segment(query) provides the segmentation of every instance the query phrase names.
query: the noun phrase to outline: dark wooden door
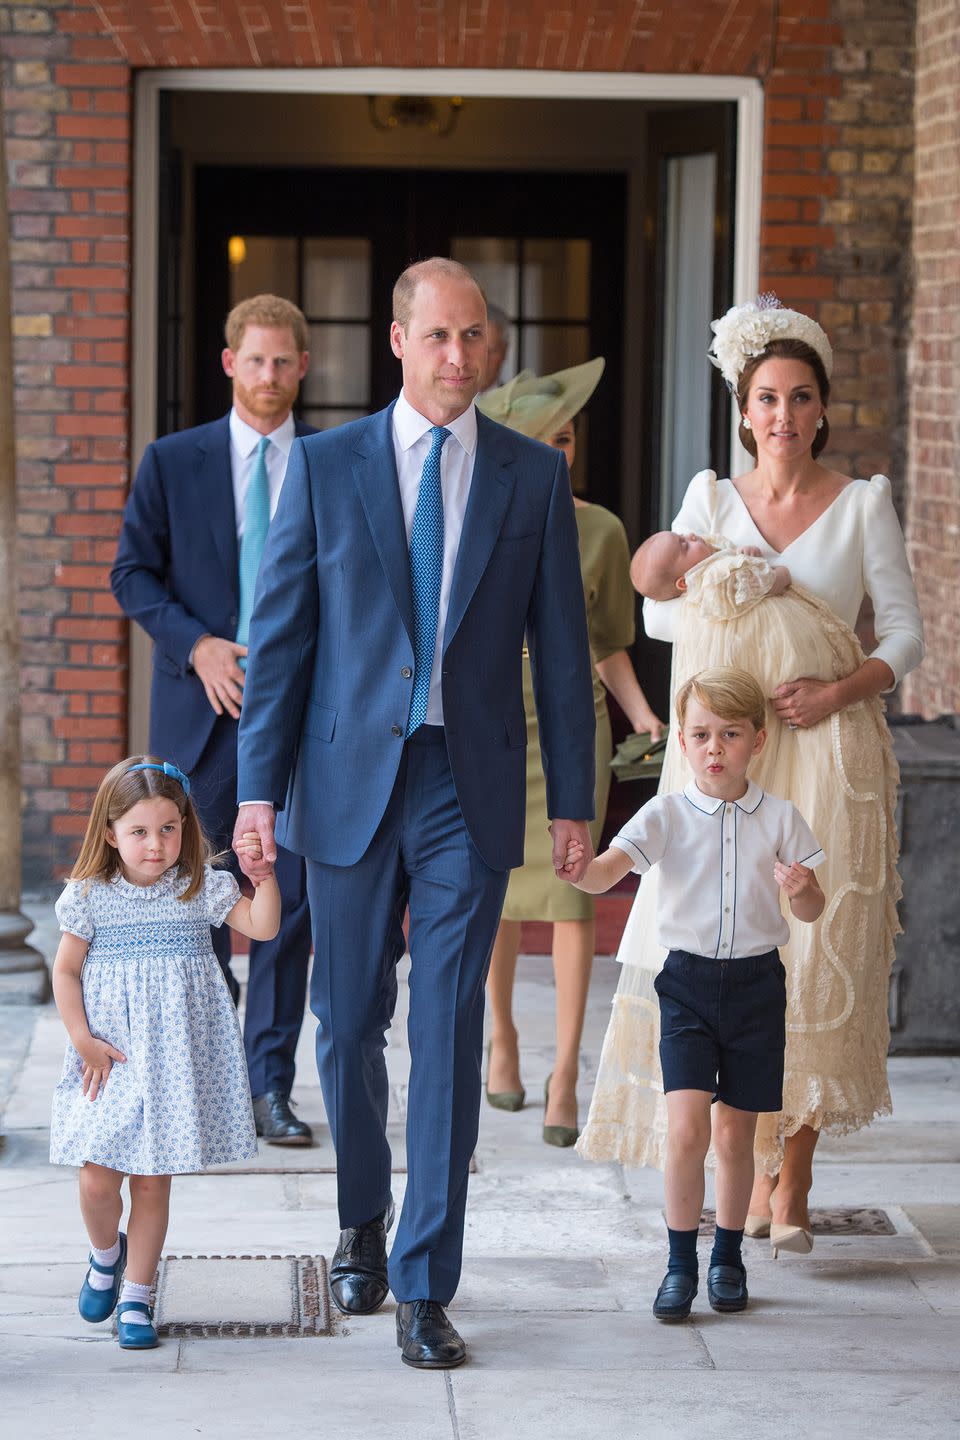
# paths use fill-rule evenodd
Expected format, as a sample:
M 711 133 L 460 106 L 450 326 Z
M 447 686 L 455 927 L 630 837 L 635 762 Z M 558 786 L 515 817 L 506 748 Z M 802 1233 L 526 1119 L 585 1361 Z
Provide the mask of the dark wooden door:
M 295 300 L 310 321 L 312 365 L 301 391 L 299 413 L 322 428 L 384 407 L 400 389 L 400 368 L 388 345 L 392 283 L 408 262 L 434 254 L 452 255 L 474 270 L 488 294 L 510 317 L 512 342 L 505 376 L 525 366 L 544 373 L 601 354 L 607 359 L 607 372 L 590 404 L 577 471 L 581 492 L 614 509 L 620 509 L 624 231 L 627 180 L 621 175 L 231 167 L 198 168 L 194 194 L 196 305 L 193 414 L 182 416 L 181 423 L 199 423 L 223 413 L 229 407 L 229 386 L 219 367 L 223 319 L 232 304 L 245 295 L 269 289 Z

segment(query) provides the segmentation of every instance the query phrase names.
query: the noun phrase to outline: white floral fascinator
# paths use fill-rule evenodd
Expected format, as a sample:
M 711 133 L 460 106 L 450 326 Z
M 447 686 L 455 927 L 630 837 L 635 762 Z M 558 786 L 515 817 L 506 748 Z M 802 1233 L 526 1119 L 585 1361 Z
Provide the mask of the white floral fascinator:
M 731 391 L 736 392 L 738 380 L 749 360 L 762 354 L 773 340 L 794 339 L 809 345 L 821 359 L 828 379 L 832 373 L 833 353 L 827 335 L 819 324 L 809 316 L 782 306 L 774 294 L 767 292 L 758 297 L 758 301 L 730 308 L 723 317 L 711 323 L 714 336 L 709 353 L 710 360 L 718 368 Z

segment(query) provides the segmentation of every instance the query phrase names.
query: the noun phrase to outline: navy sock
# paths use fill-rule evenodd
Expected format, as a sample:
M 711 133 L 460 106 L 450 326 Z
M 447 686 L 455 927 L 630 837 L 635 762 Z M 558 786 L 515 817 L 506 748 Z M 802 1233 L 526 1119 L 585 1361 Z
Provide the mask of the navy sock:
M 743 1236 L 743 1229 L 735 1230 L 727 1229 L 717 1224 L 715 1230 L 715 1237 L 709 1265 L 726 1265 L 742 1268 L 742 1259 L 741 1252 Z
M 698 1274 L 697 1247 L 698 1229 L 684 1231 L 668 1228 L 669 1252 L 668 1273 L 679 1273 L 689 1275 L 696 1278 Z

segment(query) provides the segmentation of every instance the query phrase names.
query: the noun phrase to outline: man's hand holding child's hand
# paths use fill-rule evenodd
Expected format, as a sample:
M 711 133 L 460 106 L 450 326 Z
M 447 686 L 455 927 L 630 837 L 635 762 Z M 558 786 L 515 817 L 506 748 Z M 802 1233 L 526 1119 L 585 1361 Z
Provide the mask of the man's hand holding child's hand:
M 253 863 L 260 862 L 263 857 L 261 837 L 257 831 L 244 832 L 234 846 L 235 852 L 241 860 L 244 856 Z M 249 876 L 255 888 L 261 884 L 265 876 L 257 877 Z

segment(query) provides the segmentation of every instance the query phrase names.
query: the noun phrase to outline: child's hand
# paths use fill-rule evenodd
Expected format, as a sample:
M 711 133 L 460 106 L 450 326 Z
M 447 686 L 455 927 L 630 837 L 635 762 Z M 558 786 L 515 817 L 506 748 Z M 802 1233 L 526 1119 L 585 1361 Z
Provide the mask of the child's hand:
M 762 551 L 758 547 L 749 545 L 747 546 L 738 547 L 738 553 L 755 558 L 761 558 Z
M 799 862 L 795 862 L 788 867 L 778 860 L 774 863 L 774 875 L 777 883 L 787 894 L 791 901 L 801 897 L 805 894 L 812 891 L 816 883 L 813 870 L 803 865 Z
M 105 1086 L 114 1062 L 125 1063 L 126 1057 L 118 1050 L 104 1041 L 91 1036 L 77 1048 L 83 1063 L 83 1092 L 93 1102 Z
M 557 872 L 559 878 L 563 878 L 573 872 L 584 856 L 585 848 L 580 840 L 571 838 L 568 842 L 562 867 Z
M 253 862 L 258 862 L 262 860 L 262 844 L 258 831 L 243 833 L 234 847 L 235 853 L 240 857 L 245 856 Z M 268 878 L 264 876 L 259 878 L 248 877 L 256 889 L 261 884 L 263 879 Z M 272 870 L 268 873 L 273 874 Z

